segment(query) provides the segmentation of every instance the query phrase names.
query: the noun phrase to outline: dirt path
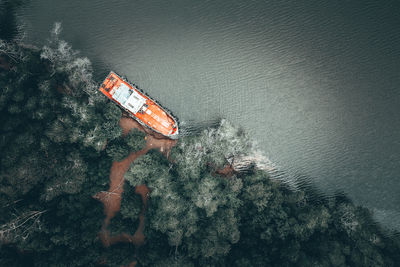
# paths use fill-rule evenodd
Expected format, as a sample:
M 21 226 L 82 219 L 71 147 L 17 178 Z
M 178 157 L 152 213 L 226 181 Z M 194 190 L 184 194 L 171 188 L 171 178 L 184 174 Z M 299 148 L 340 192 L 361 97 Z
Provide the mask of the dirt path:
M 133 235 L 128 234 L 126 233 L 122 233 L 118 235 L 110 236 L 108 229 L 102 229 L 102 232 L 100 233 L 100 237 L 103 243 L 103 245 L 107 247 L 113 244 L 123 242 L 127 243 L 131 243 L 137 246 L 139 246 L 143 244 L 145 240 L 145 237 L 143 233 L 145 225 L 145 213 L 150 192 L 149 188 L 145 185 L 140 185 L 135 187 L 135 193 L 141 195 L 143 206 L 142 204 L 142 209 L 139 215 L 139 224 L 137 229 Z
M 140 185 L 135 187 L 135 193 L 140 195 L 142 199 L 142 209 L 139 215 L 139 225 L 134 235 L 123 233 L 115 236 L 111 236 L 108 227 L 112 218 L 120 211 L 121 200 L 123 191 L 124 179 L 124 175 L 134 161 L 139 157 L 145 154 L 152 149 L 157 149 L 168 157 L 171 149 L 178 141 L 163 137 L 162 138 L 157 134 L 153 133 L 134 120 L 123 115 L 120 120 L 119 124 L 122 129 L 123 136 L 125 136 L 134 128 L 146 133 L 146 146 L 141 150 L 136 152 L 132 152 L 123 160 L 119 162 L 115 161 L 113 163 L 110 172 L 110 184 L 108 190 L 96 193 L 93 197 L 103 203 L 104 207 L 105 218 L 99 236 L 104 246 L 108 247 L 113 244 L 121 242 L 128 242 L 138 246 L 142 245 L 145 241 L 145 237 L 143 233 L 145 225 L 145 213 L 150 192 L 149 188 L 145 185 Z M 132 264 L 131 267 L 135 265 L 134 261 Z
M 128 155 L 125 159 L 120 162 L 114 161 L 111 168 L 110 175 L 110 181 L 109 190 L 105 191 L 98 192 L 94 197 L 102 202 L 104 206 L 104 211 L 106 216 L 105 220 L 103 224 L 103 228 L 107 228 L 111 220 L 116 214 L 120 210 L 121 198 L 123 191 L 124 181 L 125 183 L 124 176 L 125 172 L 129 169 L 131 163 L 133 163 L 138 157 L 147 153 L 150 148 L 146 145 L 145 148 L 137 152 L 133 152 Z

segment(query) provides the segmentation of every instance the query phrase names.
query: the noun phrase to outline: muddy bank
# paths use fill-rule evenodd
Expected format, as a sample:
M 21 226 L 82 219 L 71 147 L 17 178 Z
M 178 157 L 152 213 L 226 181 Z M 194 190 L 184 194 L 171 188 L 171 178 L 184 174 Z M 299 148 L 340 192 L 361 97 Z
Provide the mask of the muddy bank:
M 147 128 L 143 126 L 139 123 L 125 114 L 124 113 L 120 120 L 119 124 L 122 129 L 122 135 L 125 136 L 133 129 L 138 129 L 146 134 L 146 146 L 150 149 L 157 149 L 166 156 L 168 157 L 172 147 L 176 145 L 177 141 L 167 138 L 160 134 L 154 132 Z
M 146 134 L 158 139 L 166 140 L 170 140 L 171 139 L 167 138 L 161 134 L 157 133 L 142 125 L 138 122 L 130 117 L 127 112 L 123 112 L 122 116 L 120 120 L 119 124 L 123 131 L 123 135 L 126 135 L 131 129 L 135 128 L 145 133 Z
M 145 132 L 144 127 L 139 123 L 130 117 L 125 113 L 124 112 L 119 122 L 119 126 L 121 127 L 122 131 L 122 135 L 125 136 L 133 129 L 137 129 L 143 132 Z
M 150 149 L 157 149 L 161 152 L 169 153 L 173 146 L 175 146 L 178 140 L 174 140 L 164 137 L 164 136 L 149 129 L 143 126 L 135 120 L 131 118 L 124 112 L 121 117 L 119 123 L 120 128 L 121 127 L 122 131 L 122 135 L 125 136 L 133 129 L 137 129 L 142 132 L 146 134 L 146 147 Z

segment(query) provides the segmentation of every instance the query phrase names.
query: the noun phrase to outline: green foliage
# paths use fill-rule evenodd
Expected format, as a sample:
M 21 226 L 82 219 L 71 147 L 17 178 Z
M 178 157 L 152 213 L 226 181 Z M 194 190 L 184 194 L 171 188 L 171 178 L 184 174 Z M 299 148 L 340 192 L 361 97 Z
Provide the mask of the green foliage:
M 124 187 L 124 192 L 122 196 L 120 213 L 124 219 L 125 218 L 130 219 L 134 221 L 138 219 L 139 215 L 140 212 L 142 208 L 142 204 L 141 197 L 137 194 L 135 194 L 134 189 L 135 188 L 127 184 L 125 184 Z
M 233 158 L 250 153 L 253 145 L 250 138 L 239 129 L 234 127 L 226 120 L 222 120 L 220 126 L 217 128 L 212 128 L 204 130 L 199 136 L 185 138 L 184 142 L 179 142 L 177 146 L 172 150 L 171 154 L 174 159 L 179 162 L 177 172 L 178 170 L 179 175 L 187 179 L 201 175 L 201 172 L 206 171 L 208 164 L 212 164 L 216 168 L 221 168 L 226 164 L 231 162 Z
M 136 129 L 132 129 L 124 139 L 130 151 L 138 151 L 144 148 L 145 144 L 145 134 L 142 132 Z
M 123 138 L 119 138 L 117 139 L 112 141 L 107 145 L 106 152 L 109 157 L 115 161 L 121 161 L 126 158 L 129 154 L 129 149 L 124 139 Z
M 180 140 L 180 144 L 172 151 L 173 164 L 167 161 L 157 152 L 150 153 L 136 160 L 124 178 L 133 185 L 138 185 L 144 183 L 152 190 L 147 215 L 149 226 L 146 230 L 146 236 L 154 236 L 165 235 L 171 250 L 175 250 L 176 256 L 180 255 L 186 261 L 190 261 L 194 264 L 201 262 L 208 264 L 215 262 L 229 253 L 231 246 L 239 241 L 240 237 L 239 227 L 240 217 L 239 211 L 242 201 L 238 198 L 243 184 L 241 178 L 234 176 L 227 180 L 212 174 L 217 166 L 222 166 L 228 162 L 227 158 L 242 156 L 249 152 L 251 144 L 244 135 L 226 121 L 222 121 L 219 128 L 206 130 L 199 136 Z M 210 166 L 210 162 L 219 164 Z M 141 250 L 145 253 L 149 253 L 149 250 Z M 233 143 L 237 148 L 232 148 Z
M 163 174 L 168 174 L 169 163 L 162 154 L 157 151 L 152 150 L 148 153 L 142 156 L 135 160 L 135 161 L 125 175 L 125 179 L 133 186 L 144 184 L 149 185 L 149 183 L 159 181 Z M 152 195 L 156 195 L 158 191 L 154 191 Z M 154 190 L 158 190 L 158 188 L 154 188 Z
M 104 164 L 102 160 L 111 161 L 103 151 L 108 140 L 117 139 L 121 134 L 118 124 L 120 110 L 113 105 L 106 104 L 103 98 L 97 98 L 97 85 L 92 79 L 92 72 L 89 61 L 79 58 L 77 53 L 67 49 L 62 53 L 48 46 L 41 50 L 20 47 L 16 44 L 7 44 L 7 50 L 17 56 L 13 62 L 13 71 L 0 72 L 0 109 L 2 116 L 0 123 L 2 156 L 0 162 L 0 211 L 2 215 L 0 221 L 0 244 L 8 243 L 6 258 L 0 260 L 0 265 L 6 264 L 11 256 L 21 254 L 27 256 L 35 266 L 85 266 L 92 265 L 94 259 L 100 258 L 101 247 L 96 238 L 103 218 L 102 206 L 98 201 L 91 199 L 93 194 L 105 188 L 111 164 Z M 51 44 L 61 48 L 65 43 L 53 38 Z M 52 57 L 48 58 L 46 53 L 51 53 Z
M 135 193 L 134 187 L 133 187 L 125 183 L 121 203 L 121 207 L 120 211 L 111 221 L 109 229 L 110 229 L 111 235 L 118 235 L 122 233 L 127 233 L 133 235 L 138 227 L 139 223 L 139 214 L 142 209 L 142 204 L 141 197 Z
M 215 168 L 227 163 L 229 155 L 240 159 L 249 155 L 251 144 L 223 120 L 219 128 L 205 131 L 199 135 L 182 139 L 171 155 L 173 164 L 162 159 L 159 153 L 154 152 L 140 158 L 134 163 L 126 175 L 127 180 L 131 185 L 147 184 L 151 189 L 150 202 L 146 216 L 148 223 L 145 230 L 147 238 L 154 241 L 147 244 L 138 251 L 138 261 L 144 266 L 153 266 L 161 258 L 171 265 L 182 266 L 198 265 L 203 266 L 393 266 L 397 259 L 396 253 L 387 253 L 384 245 L 399 249 L 399 245 L 390 242 L 372 220 L 371 214 L 340 197 L 327 200 L 315 201 L 312 191 L 292 191 L 279 182 L 271 180 L 265 171 L 251 169 L 244 173 L 223 178 L 215 174 Z M 219 151 L 214 153 L 208 145 L 215 142 L 243 144 L 241 149 L 233 153 L 231 148 L 218 145 Z M 237 133 L 233 136 L 223 132 Z M 213 137 L 219 141 L 206 140 Z M 224 141 L 223 137 L 231 139 Z
M 119 137 L 110 142 L 107 146 L 106 152 L 113 160 L 117 161 L 121 161 L 128 156 L 130 152 L 134 152 L 139 150 L 143 148 L 145 143 L 145 138 L 144 140 L 145 135 L 141 132 L 135 129 L 129 133 L 126 137 Z
M 198 135 L 182 138 L 172 150 L 170 161 L 157 151 L 153 150 L 137 159 L 125 175 L 126 181 L 120 211 L 111 221 L 111 234 L 134 233 L 139 225 L 139 215 L 144 205 L 139 195 L 135 194 L 135 186 L 146 184 L 150 190 L 145 217 L 145 245 L 136 248 L 129 244 L 121 244 L 103 248 L 97 236 L 104 218 L 102 205 L 91 197 L 96 193 L 106 189 L 112 161 L 122 161 L 130 152 L 140 150 L 145 146 L 144 134 L 135 129 L 123 138 L 118 123 L 122 111 L 97 92 L 89 60 L 81 57 L 65 42 L 59 39 L 60 25 L 56 23 L 50 42 L 39 51 L 7 43 L 7 51 L 15 55 L 14 71 L 0 72 L 1 151 L 0 170 L 0 266 L 8 266 L 29 264 L 33 266 L 94 266 L 106 261 L 109 266 L 128 264 L 136 258 L 139 266 L 396 266 L 400 260 L 400 241 L 388 238 L 372 219 L 370 212 L 355 205 L 342 196 L 319 200 L 310 189 L 294 191 L 271 178 L 268 173 L 257 168 L 257 159 L 252 156 L 255 146 L 243 131 L 223 119 L 217 127 L 206 129 Z M 233 163 L 249 166 L 246 170 L 227 177 L 219 177 L 216 170 Z

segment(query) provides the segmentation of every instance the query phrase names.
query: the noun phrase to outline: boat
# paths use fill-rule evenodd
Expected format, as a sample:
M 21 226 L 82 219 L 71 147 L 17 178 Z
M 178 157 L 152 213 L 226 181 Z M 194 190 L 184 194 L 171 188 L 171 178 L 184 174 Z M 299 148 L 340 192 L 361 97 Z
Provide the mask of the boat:
M 153 131 L 171 139 L 177 139 L 179 134 L 178 125 L 178 121 L 171 113 L 126 79 L 111 71 L 100 86 L 99 90 L 106 96 L 129 114 L 129 116 L 136 120 L 142 125 L 152 130 Z

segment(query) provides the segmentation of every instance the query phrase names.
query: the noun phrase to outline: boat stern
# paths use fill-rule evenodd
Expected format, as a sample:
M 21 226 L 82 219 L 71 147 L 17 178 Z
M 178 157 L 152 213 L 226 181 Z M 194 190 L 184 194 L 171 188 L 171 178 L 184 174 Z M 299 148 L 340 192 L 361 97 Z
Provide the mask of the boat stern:
M 173 132 L 168 136 L 170 139 L 174 139 L 175 140 L 179 138 L 179 130 L 177 126 L 176 125 L 176 130 Z

